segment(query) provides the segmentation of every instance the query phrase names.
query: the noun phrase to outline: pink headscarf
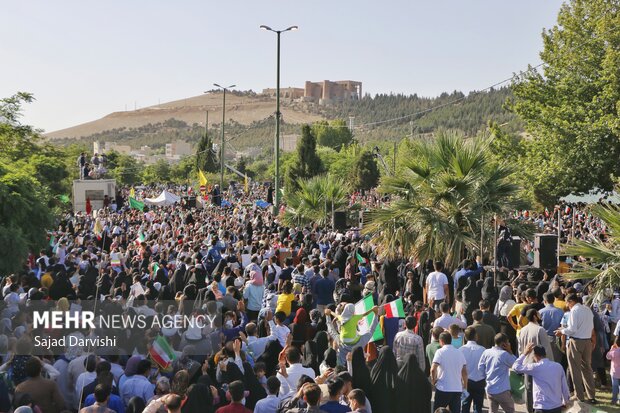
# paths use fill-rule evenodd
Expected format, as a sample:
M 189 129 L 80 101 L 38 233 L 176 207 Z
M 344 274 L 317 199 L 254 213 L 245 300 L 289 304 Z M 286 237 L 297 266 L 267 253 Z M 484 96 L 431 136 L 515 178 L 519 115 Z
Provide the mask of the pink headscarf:
M 257 271 L 251 271 L 250 276 L 250 281 L 252 285 L 258 286 L 262 286 L 263 284 L 263 278 L 262 273 L 261 273 Z

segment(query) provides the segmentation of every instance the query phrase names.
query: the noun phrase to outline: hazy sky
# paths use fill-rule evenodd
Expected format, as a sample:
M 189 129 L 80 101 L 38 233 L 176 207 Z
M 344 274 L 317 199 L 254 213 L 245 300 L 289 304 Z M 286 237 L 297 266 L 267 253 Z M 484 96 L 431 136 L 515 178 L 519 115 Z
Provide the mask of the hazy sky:
M 111 112 L 145 106 L 200 94 L 214 83 L 237 84 L 238 88 L 258 91 L 275 85 L 276 34 L 259 30 L 261 23 L 278 29 L 297 24 L 301 30 L 282 34 L 282 86 L 303 86 L 305 80 L 359 80 L 368 93 L 399 92 L 433 96 L 445 91 L 482 89 L 526 68 L 528 64 L 538 64 L 542 28 L 553 26 L 562 1 L 556 0 L 296 0 L 218 0 L 108 0 L 102 1 L 66 0 L 2 0 L 0 16 L 0 37 L 2 41 L 0 71 L 0 97 L 6 97 L 18 91 L 33 92 L 37 100 L 26 108 L 24 122 L 51 131 L 96 119 Z

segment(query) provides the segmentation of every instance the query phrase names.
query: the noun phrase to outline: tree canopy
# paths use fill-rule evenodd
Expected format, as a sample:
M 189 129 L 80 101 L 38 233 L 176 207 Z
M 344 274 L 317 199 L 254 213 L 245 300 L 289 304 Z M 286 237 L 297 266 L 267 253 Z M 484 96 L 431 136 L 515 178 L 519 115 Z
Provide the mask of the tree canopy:
M 595 187 L 611 190 L 615 179 L 620 173 L 620 164 L 617 160 L 620 155 L 620 3 L 616 0 L 570 0 L 561 7 L 556 26 L 543 32 L 544 48 L 540 55 L 544 64 L 542 73 L 533 69 L 521 74 L 513 86 L 514 98 L 509 107 L 525 121 L 527 131 L 534 137 L 527 142 L 523 158 L 524 171 L 536 198 L 542 203 L 548 205 L 556 202 L 558 198 L 572 192 L 586 192 Z

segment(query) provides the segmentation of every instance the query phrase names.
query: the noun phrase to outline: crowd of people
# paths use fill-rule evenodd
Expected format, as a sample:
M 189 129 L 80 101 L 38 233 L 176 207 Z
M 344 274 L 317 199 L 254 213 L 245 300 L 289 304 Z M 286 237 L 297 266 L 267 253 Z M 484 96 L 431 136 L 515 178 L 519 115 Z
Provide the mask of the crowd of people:
M 484 406 L 493 412 L 513 413 L 516 403 L 525 403 L 529 412 L 557 412 L 575 400 L 596 404 L 596 389 L 612 383 L 615 404 L 620 380 L 620 343 L 616 326 L 620 317 L 620 297 L 612 290 L 600 301 L 588 300 L 589 286 L 546 272 L 513 271 L 501 277 L 486 270 L 478 256 L 464 261 L 458 268 L 444 268 L 442 262 L 413 257 L 397 260 L 384 258 L 358 230 L 339 231 L 318 227 L 287 227 L 269 209 L 255 206 L 251 199 L 266 199 L 265 188 L 255 188 L 252 194 L 229 200 L 229 206 L 190 209 L 173 206 L 142 210 L 130 209 L 120 195 L 115 209 L 66 214 L 52 234 L 50 246 L 29 258 L 21 272 L 4 276 L 0 322 L 0 412 L 84 413 L 247 412 L 420 412 L 481 413 Z M 79 312 L 93 309 L 126 317 L 140 313 L 151 321 L 172 315 L 213 317 L 214 323 L 200 327 L 131 328 L 109 331 L 105 326 L 52 329 L 34 325 L 29 310 Z M 57 338 L 66 337 L 89 338 L 116 334 L 116 346 L 37 347 L 35 337 Z M 168 364 L 153 356 L 163 341 L 170 351 Z M 611 360 L 611 378 L 606 372 L 606 360 Z M 370 295 L 373 304 L 364 305 Z

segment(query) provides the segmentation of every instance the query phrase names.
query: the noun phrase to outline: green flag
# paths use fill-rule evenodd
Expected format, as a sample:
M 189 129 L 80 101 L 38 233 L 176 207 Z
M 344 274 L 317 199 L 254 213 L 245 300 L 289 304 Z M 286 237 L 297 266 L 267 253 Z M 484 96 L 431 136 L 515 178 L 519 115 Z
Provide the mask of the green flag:
M 70 201 L 70 200 L 69 196 L 65 195 L 60 195 L 59 200 L 60 198 L 61 202 L 65 203 L 69 203 Z
M 129 197 L 129 202 L 130 208 L 135 209 L 142 211 L 144 210 L 145 205 L 144 203 L 139 201 L 132 197 Z

